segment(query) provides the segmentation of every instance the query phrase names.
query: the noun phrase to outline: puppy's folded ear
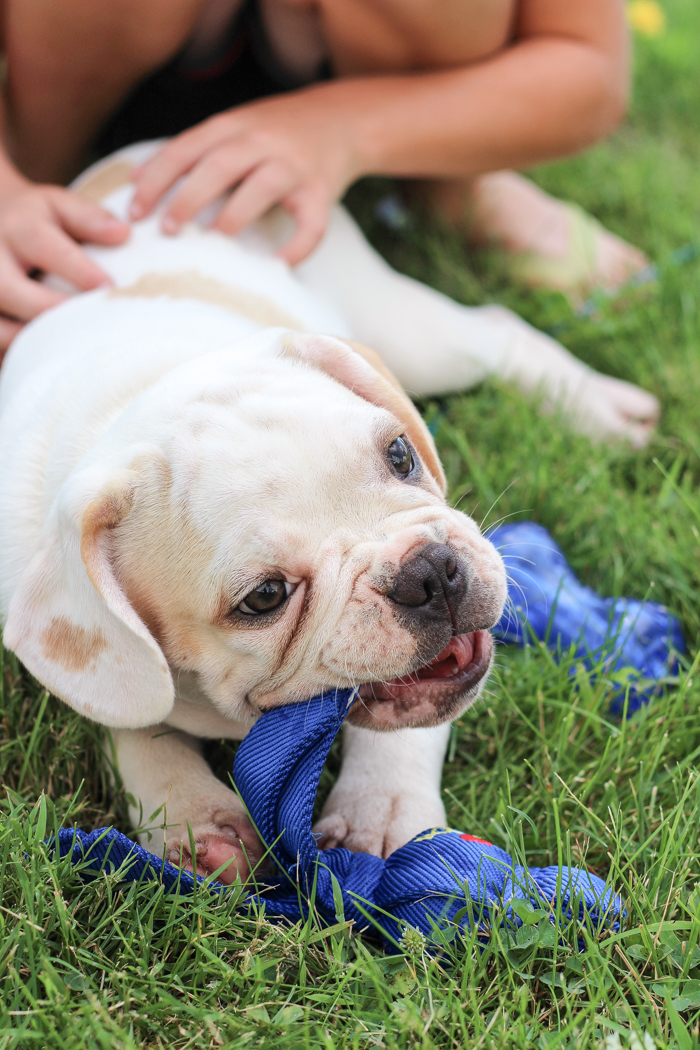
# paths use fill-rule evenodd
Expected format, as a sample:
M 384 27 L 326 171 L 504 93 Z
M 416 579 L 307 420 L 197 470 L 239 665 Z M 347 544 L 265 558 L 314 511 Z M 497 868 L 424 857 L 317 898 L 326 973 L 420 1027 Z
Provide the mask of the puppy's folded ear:
M 446 490 L 446 480 L 433 439 L 422 418 L 397 380 L 383 362 L 378 353 L 356 342 L 321 336 L 289 334 L 283 341 L 283 353 L 312 365 L 371 403 L 392 412 L 405 426 L 405 432 L 444 496 Z
M 173 682 L 163 652 L 124 595 L 112 567 L 111 533 L 128 513 L 133 499 L 134 473 L 125 470 L 106 478 L 84 471 L 67 479 L 46 522 L 39 549 L 23 574 L 12 598 L 3 634 L 5 645 L 16 653 L 32 674 L 48 689 L 80 713 L 106 726 L 136 728 L 159 723 L 171 711 L 174 700 Z

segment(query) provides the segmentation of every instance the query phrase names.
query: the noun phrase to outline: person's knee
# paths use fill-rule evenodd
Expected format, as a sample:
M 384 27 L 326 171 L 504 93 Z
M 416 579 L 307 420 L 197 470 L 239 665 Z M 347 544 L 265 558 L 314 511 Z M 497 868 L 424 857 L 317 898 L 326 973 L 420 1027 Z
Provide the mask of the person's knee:
M 630 85 L 627 79 L 619 78 L 617 82 L 610 83 L 604 93 L 604 97 L 601 107 L 601 120 L 604 127 L 603 135 L 609 134 L 616 130 L 627 115 L 630 99 Z
M 589 89 L 590 93 L 588 103 L 589 115 L 588 128 L 591 143 L 612 134 L 625 118 L 629 107 L 631 85 L 628 73 L 614 62 L 602 61 L 591 76 Z

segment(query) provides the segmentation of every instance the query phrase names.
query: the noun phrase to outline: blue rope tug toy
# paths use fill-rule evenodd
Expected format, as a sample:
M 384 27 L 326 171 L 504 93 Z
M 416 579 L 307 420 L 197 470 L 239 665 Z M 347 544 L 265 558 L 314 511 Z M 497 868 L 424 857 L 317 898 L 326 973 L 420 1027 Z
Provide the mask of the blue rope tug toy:
M 498 846 L 448 828 L 428 828 L 386 859 L 341 848 L 319 851 L 311 829 L 312 811 L 323 763 L 355 695 L 342 690 L 269 711 L 254 725 L 236 753 L 234 781 L 264 842 L 269 846 L 277 868 L 274 878 L 258 879 L 246 901 L 264 902 L 267 916 L 297 921 L 307 916 L 311 900 L 318 918 L 331 925 L 341 914 L 359 929 L 379 928 L 386 947 L 396 946 L 407 927 L 417 929 L 434 943 L 442 932 L 477 924 L 479 936 L 484 937 L 496 907 L 512 914 L 514 901 L 527 901 L 551 916 L 587 918 L 592 929 L 618 928 L 623 913 L 621 903 L 598 877 L 578 868 L 523 868 Z M 627 714 L 642 704 L 674 668 L 675 654 L 686 652 L 679 623 L 662 605 L 625 599 L 603 599 L 576 579 L 558 546 L 541 526 L 527 521 L 494 529 L 489 538 L 502 551 L 508 567 L 510 607 L 494 630 L 495 637 L 524 646 L 531 635 L 564 652 L 573 644 L 575 655 L 590 667 L 600 665 L 637 675 L 627 692 Z M 112 828 L 89 833 L 65 828 L 57 836 L 60 856 L 69 856 L 85 879 L 105 871 L 117 872 L 126 881 L 159 880 L 167 890 L 191 892 L 196 879 L 160 859 Z M 613 709 L 623 709 L 624 689 L 613 698 Z M 221 884 L 211 883 L 213 890 L 225 890 Z
M 508 571 L 508 604 L 501 619 L 491 633 L 501 641 L 525 646 L 533 636 L 564 654 L 573 646 L 575 658 L 590 668 L 603 666 L 607 673 L 616 672 L 620 681 L 628 682 L 613 694 L 610 710 L 614 714 L 622 714 L 627 702 L 627 715 L 639 709 L 677 668 L 676 655 L 684 655 L 686 648 L 679 621 L 663 606 L 654 602 L 623 598 L 604 598 L 580 583 L 568 565 L 562 551 L 544 528 L 534 522 L 524 521 L 500 526 L 486 534 L 502 555 Z
M 485 936 L 494 908 L 512 909 L 512 901 L 524 900 L 553 918 L 559 907 L 564 918 L 588 919 L 590 929 L 618 928 L 623 906 L 601 879 L 585 870 L 558 866 L 524 869 L 500 848 L 476 837 L 446 828 L 429 828 L 385 859 L 365 853 L 354 853 L 342 847 L 319 851 L 310 827 L 318 782 L 328 751 L 356 694 L 341 690 L 306 701 L 274 709 L 263 714 L 239 747 L 234 764 L 234 781 L 263 840 L 270 848 L 278 869 L 273 877 L 257 878 L 254 892 L 246 900 L 265 904 L 266 916 L 297 921 L 306 917 L 312 905 L 319 920 L 332 925 L 340 915 L 355 922 L 357 930 L 379 928 L 385 948 L 396 947 L 407 927 L 419 930 L 434 945 L 441 939 L 435 931 L 459 928 L 470 930 L 470 920 L 477 922 L 480 936 Z M 192 891 L 194 878 L 151 854 L 114 829 L 103 829 L 87 834 L 77 829 L 62 829 L 57 836 L 60 856 L 70 856 L 86 879 L 105 871 L 119 871 L 124 881 L 159 879 L 168 890 Z

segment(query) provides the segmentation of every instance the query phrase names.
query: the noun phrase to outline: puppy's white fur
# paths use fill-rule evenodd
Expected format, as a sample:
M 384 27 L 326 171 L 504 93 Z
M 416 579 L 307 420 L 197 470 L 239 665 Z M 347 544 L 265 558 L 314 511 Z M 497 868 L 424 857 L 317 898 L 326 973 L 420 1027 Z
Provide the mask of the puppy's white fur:
M 336 207 L 324 242 L 309 260 L 293 272 L 273 256 L 284 226 L 274 215 L 233 240 L 193 223 L 175 240 L 159 234 L 159 214 L 135 226 L 130 241 L 119 249 L 88 249 L 113 278 L 115 287 L 79 296 L 37 319 L 16 339 L 3 367 L 0 389 L 0 456 L 5 467 L 0 502 L 0 604 L 7 642 L 44 684 L 82 713 L 112 728 L 120 772 L 133 803 L 135 825 L 166 807 L 169 855 L 175 858 L 192 825 L 200 869 L 211 871 L 233 857 L 243 869 L 242 848 L 254 857 L 259 848 L 235 794 L 214 778 L 199 752 L 197 737 L 241 738 L 262 709 L 332 687 L 386 681 L 420 666 L 420 639 L 393 617 L 387 584 L 412 552 L 432 543 L 450 547 L 467 567 L 472 613 L 460 630 L 476 630 L 497 620 L 505 593 L 503 565 L 469 518 L 445 506 L 440 468 L 427 430 L 392 381 L 337 339 L 302 334 L 323 333 L 372 344 L 411 393 L 428 394 L 463 388 L 495 373 L 566 408 L 574 425 L 596 436 L 623 435 L 642 442 L 657 409 L 654 400 L 639 390 L 593 373 L 551 340 L 498 308 L 467 309 L 391 270 L 366 242 L 346 212 Z M 346 730 L 343 768 L 319 827 L 327 842 L 387 854 L 425 827 L 445 821 L 438 785 L 449 725 L 431 726 L 430 704 L 421 714 L 392 712 L 390 725 L 425 725 L 382 735 L 354 725 Z M 153 144 L 127 150 L 89 171 L 80 184 L 117 214 L 125 214 L 130 197 L 128 170 L 153 150 Z M 291 597 L 266 627 L 245 623 L 235 608 L 250 590 L 268 577 L 287 579 Z M 381 452 L 401 432 L 411 438 L 423 464 L 411 485 L 389 475 Z

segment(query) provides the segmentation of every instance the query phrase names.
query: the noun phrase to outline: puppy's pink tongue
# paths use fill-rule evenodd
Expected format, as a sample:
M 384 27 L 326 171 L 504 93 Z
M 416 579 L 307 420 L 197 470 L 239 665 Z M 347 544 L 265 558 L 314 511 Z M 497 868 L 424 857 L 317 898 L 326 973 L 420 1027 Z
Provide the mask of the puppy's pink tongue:
M 462 671 L 472 662 L 474 655 L 474 635 L 470 633 L 453 637 L 445 648 L 428 664 L 414 672 L 418 679 L 424 679 L 452 677 Z

